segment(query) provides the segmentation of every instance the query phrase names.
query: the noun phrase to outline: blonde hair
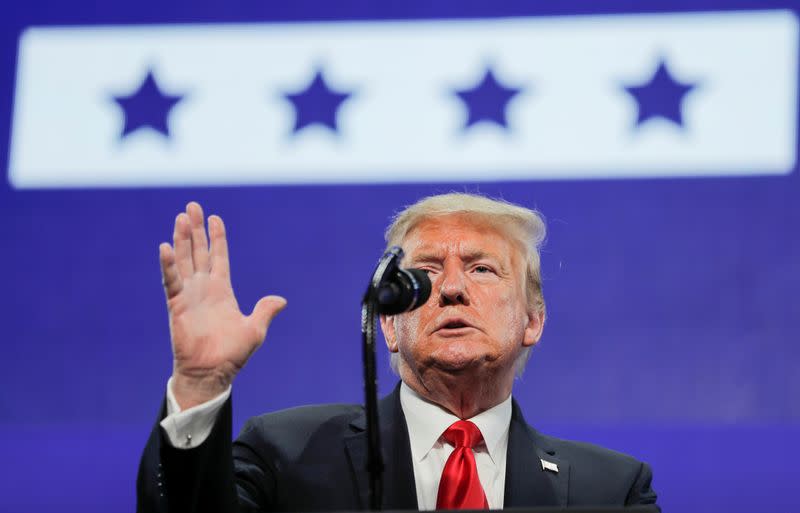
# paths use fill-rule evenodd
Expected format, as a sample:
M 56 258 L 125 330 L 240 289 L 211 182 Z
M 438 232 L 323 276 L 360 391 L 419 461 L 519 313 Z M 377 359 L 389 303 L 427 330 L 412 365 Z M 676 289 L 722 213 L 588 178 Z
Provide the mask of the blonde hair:
M 388 247 L 400 245 L 407 235 L 420 223 L 425 220 L 442 216 L 462 214 L 479 218 L 490 223 L 506 233 L 522 249 L 526 267 L 526 293 L 528 305 L 544 318 L 546 311 L 543 297 L 539 250 L 545 238 L 546 228 L 542 215 L 538 212 L 506 201 L 475 194 L 461 193 L 448 193 L 424 198 L 398 212 L 385 232 L 385 239 Z M 528 358 L 530 348 L 526 348 L 517 364 L 517 376 L 521 375 Z M 392 368 L 397 372 L 396 352 L 391 359 Z

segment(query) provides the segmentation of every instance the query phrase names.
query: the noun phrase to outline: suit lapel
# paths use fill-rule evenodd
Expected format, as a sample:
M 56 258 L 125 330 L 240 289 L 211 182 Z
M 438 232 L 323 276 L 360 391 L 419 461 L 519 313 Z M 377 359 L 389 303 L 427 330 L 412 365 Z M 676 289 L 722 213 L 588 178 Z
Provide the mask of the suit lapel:
M 528 426 L 517 403 L 513 401 L 507 454 L 504 507 L 567 506 L 570 463 L 559 457 L 554 447 L 536 431 Z M 383 510 L 418 509 L 414 476 L 407 425 L 400 405 L 399 384 L 393 392 L 379 402 L 381 442 L 385 468 L 383 478 Z M 359 494 L 361 509 L 368 508 L 369 477 L 366 469 L 367 447 L 365 414 L 361 413 L 350 425 L 352 432 L 344 441 L 352 472 Z M 557 465 L 558 473 L 543 468 L 542 460 Z
M 384 461 L 383 486 L 383 510 L 418 509 L 414 476 L 407 425 L 401 408 L 398 385 L 393 392 L 381 400 L 378 407 L 382 453 Z M 350 424 L 352 432 L 344 441 L 354 479 L 359 493 L 361 507 L 366 509 L 368 504 L 369 476 L 366 469 L 367 454 L 366 419 L 363 413 Z
M 513 401 L 507 456 L 504 507 L 567 506 L 569 474 L 569 462 L 558 457 L 554 448 L 534 430 L 527 425 L 517 403 Z M 543 469 L 542 460 L 557 465 L 558 472 Z

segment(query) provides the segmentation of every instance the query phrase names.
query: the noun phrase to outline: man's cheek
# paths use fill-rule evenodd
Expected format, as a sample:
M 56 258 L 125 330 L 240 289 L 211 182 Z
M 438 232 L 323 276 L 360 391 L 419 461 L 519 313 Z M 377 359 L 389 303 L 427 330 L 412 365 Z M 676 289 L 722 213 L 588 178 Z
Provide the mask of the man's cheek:
M 418 316 L 411 314 L 404 314 L 396 318 L 395 324 L 395 328 L 398 338 L 398 342 L 403 341 L 413 341 L 417 336 L 417 328 L 419 324 Z

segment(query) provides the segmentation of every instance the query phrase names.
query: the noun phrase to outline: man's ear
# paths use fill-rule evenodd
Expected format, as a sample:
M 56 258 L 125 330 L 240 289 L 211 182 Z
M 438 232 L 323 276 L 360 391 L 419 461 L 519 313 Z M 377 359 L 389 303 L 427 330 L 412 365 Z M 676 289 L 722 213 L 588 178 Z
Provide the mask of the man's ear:
M 540 340 L 543 330 L 545 320 L 545 316 L 543 310 L 532 308 L 528 312 L 528 322 L 525 328 L 523 342 L 523 346 L 528 347 L 535 345 Z
M 386 341 L 387 347 L 390 353 L 397 353 L 398 349 L 396 333 L 394 322 L 394 316 L 380 315 L 380 325 Z

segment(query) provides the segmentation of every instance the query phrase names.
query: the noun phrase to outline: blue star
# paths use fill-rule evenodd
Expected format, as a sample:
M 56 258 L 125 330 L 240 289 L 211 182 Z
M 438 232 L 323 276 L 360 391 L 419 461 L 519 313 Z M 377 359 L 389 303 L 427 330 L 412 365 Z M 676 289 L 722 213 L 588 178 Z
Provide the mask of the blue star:
M 337 112 L 342 103 L 350 97 L 352 93 L 333 90 L 327 85 L 321 70 L 317 70 L 310 84 L 304 89 L 295 93 L 284 94 L 285 98 L 292 102 L 296 114 L 293 133 L 297 133 L 305 127 L 315 124 L 320 124 L 338 133 L 337 118 Z
M 686 94 L 696 87 L 697 83 L 684 83 L 674 79 L 667 67 L 665 60 L 662 57 L 652 78 L 646 83 L 635 86 L 625 86 L 626 91 L 633 96 L 638 105 L 638 113 L 636 123 L 637 128 L 648 120 L 659 117 L 670 121 L 683 128 L 682 104 Z
M 172 108 L 183 99 L 182 95 L 173 96 L 162 92 L 156 81 L 152 70 L 148 70 L 147 74 L 138 89 L 128 96 L 113 96 L 114 101 L 122 108 L 125 119 L 123 129 L 120 135 L 121 140 L 131 133 L 146 127 L 153 129 L 168 138 L 170 134 L 167 119 Z
M 468 118 L 463 128 L 466 129 L 475 124 L 482 121 L 490 122 L 507 129 L 506 110 L 509 101 L 523 90 L 503 86 L 495 77 L 491 69 L 487 67 L 485 74 L 480 82 L 474 88 L 454 92 L 463 101 L 468 113 Z

